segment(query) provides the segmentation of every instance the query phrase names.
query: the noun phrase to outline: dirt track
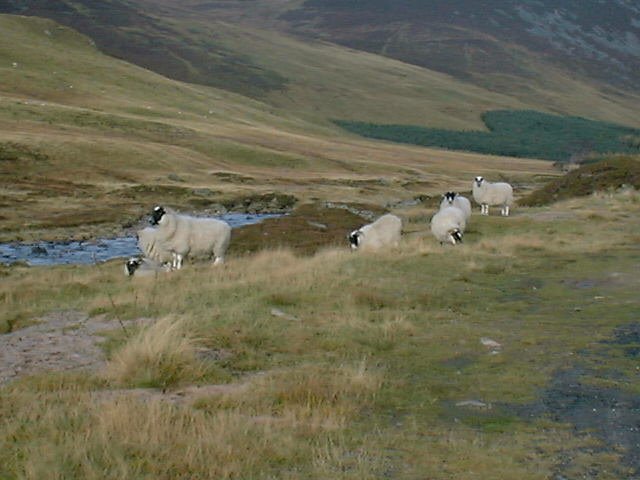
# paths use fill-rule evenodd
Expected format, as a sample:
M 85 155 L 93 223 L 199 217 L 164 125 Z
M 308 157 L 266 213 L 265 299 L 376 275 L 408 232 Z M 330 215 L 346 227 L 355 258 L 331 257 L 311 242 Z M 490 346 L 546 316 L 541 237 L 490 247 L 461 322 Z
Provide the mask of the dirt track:
M 89 318 L 88 314 L 72 311 L 51 312 L 40 320 L 37 324 L 11 333 L 0 335 L 0 385 L 22 376 L 48 371 L 63 371 L 77 369 L 97 370 L 105 364 L 105 357 L 99 345 L 105 339 L 99 333 L 124 328 L 117 320 L 107 320 L 103 317 Z M 138 323 L 147 321 L 143 319 L 135 321 Z M 126 322 L 131 325 L 135 322 Z

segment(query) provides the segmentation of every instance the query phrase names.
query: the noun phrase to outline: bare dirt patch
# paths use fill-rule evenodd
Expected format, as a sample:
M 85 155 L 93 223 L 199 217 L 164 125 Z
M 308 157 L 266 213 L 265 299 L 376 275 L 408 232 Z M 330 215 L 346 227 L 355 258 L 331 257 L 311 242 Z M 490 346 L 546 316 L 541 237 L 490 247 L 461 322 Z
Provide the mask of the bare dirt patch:
M 595 359 L 596 365 L 602 362 L 600 357 L 607 358 L 613 354 L 606 350 L 609 346 L 622 346 L 626 355 L 635 359 L 640 346 L 640 323 L 632 323 L 616 328 L 611 339 L 600 342 L 599 346 L 581 353 L 581 359 L 556 372 L 545 390 L 541 394 L 537 402 L 522 406 L 508 406 L 507 409 L 515 412 L 527 419 L 545 417 L 557 422 L 571 425 L 575 432 L 580 435 L 590 435 L 600 440 L 600 446 L 594 446 L 592 451 L 604 451 L 619 454 L 621 462 L 616 472 L 617 478 L 640 479 L 640 457 L 638 453 L 640 446 L 640 397 L 627 387 L 636 381 L 626 372 L 610 370 L 600 372 L 587 362 Z M 557 465 L 555 478 L 565 478 L 565 473 L 574 461 L 574 452 L 565 451 L 561 464 Z M 599 478 L 600 471 L 592 470 L 586 478 Z M 608 380 L 609 385 L 603 385 L 597 380 Z
M 103 366 L 106 360 L 100 345 L 104 340 L 100 333 L 149 322 L 152 319 L 141 319 L 121 323 L 116 320 L 108 320 L 103 316 L 91 318 L 85 313 L 74 311 L 60 311 L 51 313 L 40 319 L 38 324 L 10 333 L 0 335 L 0 385 L 23 376 L 49 371 L 63 371 L 79 369 L 95 371 Z

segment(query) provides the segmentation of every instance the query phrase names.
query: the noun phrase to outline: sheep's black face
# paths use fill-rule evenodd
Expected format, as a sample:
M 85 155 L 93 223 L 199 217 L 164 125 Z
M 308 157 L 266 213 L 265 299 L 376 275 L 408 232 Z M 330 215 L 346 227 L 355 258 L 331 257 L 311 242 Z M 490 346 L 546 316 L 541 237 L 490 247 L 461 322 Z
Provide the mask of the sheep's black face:
M 457 195 L 456 192 L 446 192 L 443 196 L 444 200 L 445 198 L 449 204 L 453 204 L 452 203 Z
M 348 237 L 350 244 L 352 249 L 356 249 L 359 247 L 360 241 L 360 237 L 363 233 L 359 230 L 355 230 L 349 234 Z
M 151 215 L 150 222 L 153 225 L 158 225 L 160 221 L 165 214 L 166 213 L 165 209 L 161 206 L 156 206 L 153 210 Z
M 455 229 L 455 230 L 451 232 L 451 236 L 454 245 L 459 243 L 463 243 L 462 238 L 462 233 L 459 229 Z
M 130 276 L 134 274 L 134 273 L 140 266 L 142 262 L 143 261 L 139 258 L 133 257 L 127 261 L 125 265 L 125 269 L 126 273 Z
M 485 179 L 481 176 L 477 176 L 475 179 L 475 182 L 478 187 L 480 187 L 484 180 Z

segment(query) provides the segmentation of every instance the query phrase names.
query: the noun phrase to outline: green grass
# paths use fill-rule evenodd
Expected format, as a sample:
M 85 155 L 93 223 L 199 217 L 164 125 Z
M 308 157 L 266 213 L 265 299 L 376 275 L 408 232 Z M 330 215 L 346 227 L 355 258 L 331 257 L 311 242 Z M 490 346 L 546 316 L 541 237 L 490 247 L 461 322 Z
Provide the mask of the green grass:
M 585 156 L 590 154 L 617 153 L 638 153 L 638 147 L 629 139 L 640 132 L 639 130 L 623 126 L 576 117 L 551 115 L 533 111 L 491 111 L 483 114 L 482 117 L 488 131 L 462 131 L 446 130 L 404 125 L 383 125 L 339 120 L 334 123 L 349 131 L 366 137 L 425 146 L 477 152 L 478 153 L 527 158 L 537 158 L 565 162 L 575 155 Z
M 346 244 L 301 257 L 284 248 L 232 256 L 223 268 L 198 265 L 155 279 L 123 280 L 120 261 L 96 266 L 41 268 L 7 267 L 0 290 L 3 323 L 18 315 L 14 329 L 48 311 L 73 309 L 120 319 L 156 318 L 148 328 L 110 333 L 106 369 L 89 374 L 39 375 L 2 387 L 0 418 L 4 447 L 0 452 L 0 476 L 36 478 L 48 470 L 53 478 L 213 476 L 219 478 L 382 478 L 394 471 L 399 478 L 547 478 L 557 470 L 579 475 L 595 469 L 607 478 L 625 477 L 619 451 L 598 439 L 547 418 L 518 413 L 531 412 L 558 370 L 589 365 L 591 373 L 584 381 L 628 392 L 637 361 L 624 353 L 627 346 L 608 342 L 617 327 L 637 321 L 638 193 L 624 192 L 572 200 L 544 210 L 520 208 L 510 218 L 474 216 L 464 247 L 442 248 L 429 235 L 406 237 L 398 251 L 351 254 Z M 194 384 L 202 387 L 222 383 L 218 391 L 175 404 L 167 395 Z M 463 400 L 478 400 L 492 406 L 486 410 L 454 406 Z M 495 356 L 479 342 L 485 336 L 503 344 Z M 146 400 L 129 387 L 154 387 Z M 227 352 L 221 357 L 198 356 L 199 351 Z M 411 224 L 419 232 L 427 225 Z M 272 315 L 274 307 L 287 315 Z
M 640 188 L 640 157 L 634 156 L 614 156 L 597 162 L 585 165 L 568 173 L 562 177 L 555 179 L 518 201 L 520 205 L 534 206 L 546 205 L 553 202 L 591 194 L 601 191 L 614 191 L 621 188 Z

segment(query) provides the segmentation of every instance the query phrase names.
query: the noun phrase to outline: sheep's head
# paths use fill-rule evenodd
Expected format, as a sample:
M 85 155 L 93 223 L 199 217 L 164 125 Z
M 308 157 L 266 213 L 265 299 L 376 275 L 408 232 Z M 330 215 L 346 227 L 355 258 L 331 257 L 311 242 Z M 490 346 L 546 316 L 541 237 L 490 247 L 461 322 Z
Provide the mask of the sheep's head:
M 363 236 L 363 232 L 360 229 L 352 231 L 348 236 L 348 239 L 350 243 L 352 249 L 356 249 L 359 247 L 360 243 L 360 237 Z
M 458 244 L 459 243 L 463 243 L 462 239 L 463 233 L 457 228 L 449 232 L 449 236 L 450 242 L 454 245 Z
M 142 263 L 142 259 L 138 257 L 131 257 L 125 264 L 125 274 L 129 276 L 132 276 Z
M 450 204 L 452 204 L 457 194 L 456 192 L 447 192 L 443 195 L 443 199 L 444 199 Z
M 484 182 L 484 178 L 481 176 L 476 176 L 474 182 L 475 180 L 475 184 L 479 187 L 481 187 L 482 183 Z
M 163 216 L 165 215 L 166 211 L 163 206 L 156 206 L 153 210 L 151 215 L 150 222 L 153 225 L 158 225 Z

